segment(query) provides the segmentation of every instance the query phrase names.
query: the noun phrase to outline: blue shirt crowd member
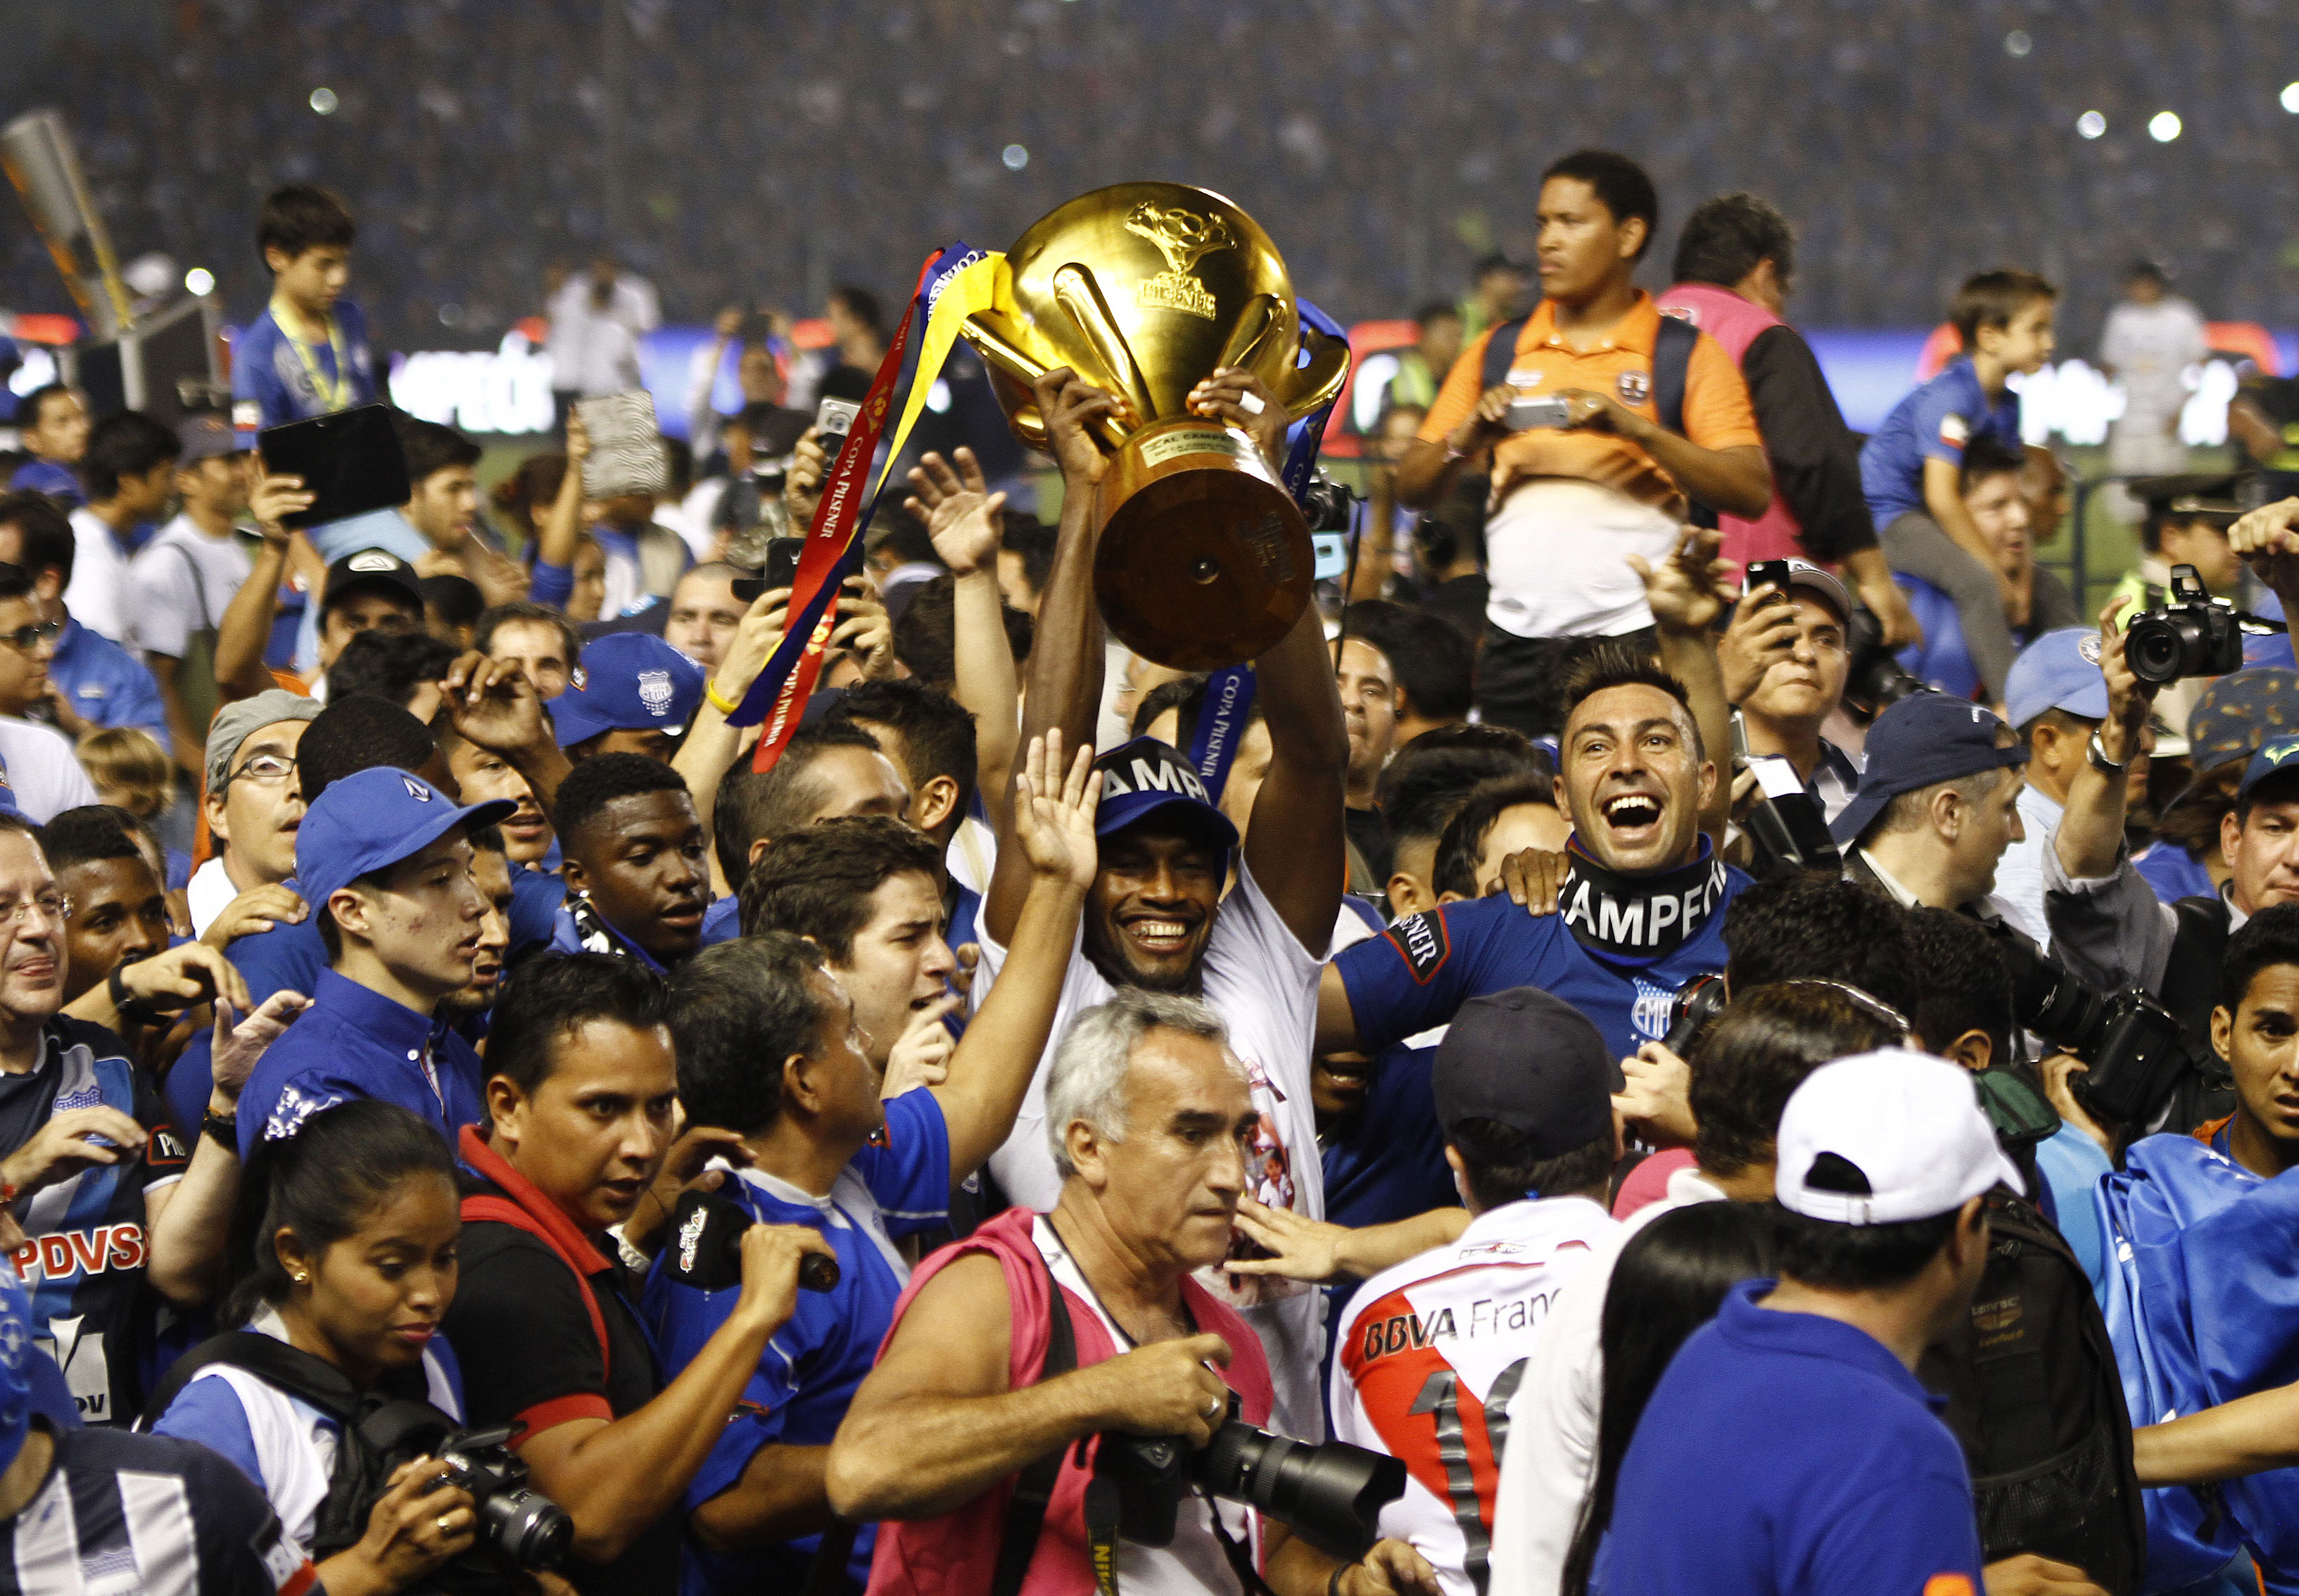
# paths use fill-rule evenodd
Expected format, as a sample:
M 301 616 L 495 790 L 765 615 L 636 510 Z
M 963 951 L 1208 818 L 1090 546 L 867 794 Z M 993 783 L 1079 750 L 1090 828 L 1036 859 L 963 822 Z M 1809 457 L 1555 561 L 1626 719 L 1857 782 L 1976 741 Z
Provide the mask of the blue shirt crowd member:
M 1928 1341 L 1968 1311 L 1988 1239 L 1982 1195 L 2000 1184 L 2020 1192 L 2021 1177 L 2001 1151 L 1964 1071 L 1948 1062 L 1901 1050 L 1840 1059 L 1814 1071 L 1789 1099 L 1778 1132 L 1779 1280 L 1746 1280 L 1730 1290 L 1714 1320 L 1687 1337 L 1654 1387 L 1620 1467 L 1612 1518 L 1591 1584 L 1613 1596 L 1795 1596 L 1853 1591 L 1973 1596 L 1983 1589 L 1980 1540 L 1963 1451 L 1912 1368 Z M 1841 1316 L 1852 1300 L 1872 1310 L 1856 1326 Z
M 1667 1035 L 1675 995 L 1692 977 L 1724 968 L 1723 910 L 1749 879 L 1717 858 L 1698 824 L 1715 794 L 1716 767 L 1703 748 L 1684 686 L 1648 658 L 1610 645 L 1590 654 L 1569 686 L 1557 783 L 1574 832 L 1555 914 L 1533 915 L 1506 894 L 1449 905 L 1401 920 L 1382 936 L 1348 950 L 1327 968 L 1320 999 L 1316 1051 L 1375 1052 L 1449 1020 L 1463 1002 L 1481 994 L 1531 985 L 1566 1000 L 1595 1023 L 1617 1059 Z
M 312 985 L 312 1007 L 263 1056 L 244 1092 L 237 1132 L 244 1159 L 260 1137 L 290 1136 L 309 1113 L 352 1097 L 397 1102 L 436 1126 L 452 1145 L 459 1128 L 481 1118 L 479 1060 L 470 1044 L 436 1017 L 440 1002 L 471 982 L 488 903 L 474 881 L 469 830 L 497 824 L 517 807 L 506 799 L 459 809 L 419 777 L 402 769 L 376 767 L 330 783 L 307 812 L 296 836 L 297 881 L 330 954 L 330 967 Z
M 166 747 L 170 737 L 164 709 L 153 674 L 122 647 L 67 617 L 57 640 L 48 675 L 77 716 L 98 727 L 131 727 L 146 732 Z
M 1991 437 L 2014 451 L 2021 449 L 2020 395 L 2007 387 L 1990 402 L 1970 355 L 1958 355 L 1936 376 L 1904 396 L 1863 446 L 1861 456 L 1863 486 L 1876 525 L 1881 529 L 1904 512 L 1929 513 L 1923 488 L 1923 461 L 1932 458 L 1960 466 L 1965 448 L 1980 436 Z
M 885 1103 L 884 1144 L 865 1147 L 840 1171 L 828 1197 L 817 1197 L 771 1174 L 744 1169 L 724 1190 L 755 1223 L 816 1226 L 832 1246 L 839 1264 L 839 1284 L 828 1293 L 802 1292 L 791 1321 L 771 1340 L 734 1417 L 686 1492 L 683 1505 L 690 1513 L 737 1484 L 754 1456 L 767 1446 L 827 1447 L 872 1365 L 910 1272 L 895 1243 L 945 1224 L 950 1187 L 949 1135 L 934 1093 L 921 1087 Z M 734 1309 L 740 1285 L 706 1292 L 681 1282 L 668 1267 L 676 1245 L 665 1248 L 647 1282 L 642 1305 L 668 1369 L 690 1362 Z M 684 1592 L 732 1592 L 803 1584 L 820 1537 L 811 1535 L 742 1553 L 716 1553 L 689 1540 Z M 856 1536 L 848 1571 L 858 1585 L 867 1584 L 875 1535 L 867 1525 Z
M 377 402 L 380 389 L 362 312 L 349 299 L 333 301 L 326 338 L 306 342 L 304 319 L 283 312 L 277 295 L 233 345 L 233 421 L 243 434 Z M 299 330 L 290 331 L 286 322 L 292 318 Z
M 52 1415 L 42 1390 L 51 1372 L 34 1343 L 35 1323 L 23 1285 L 0 1270 L 0 1469 L 12 1468 L 31 1448 L 38 1468 L 25 1483 L 31 1492 L 12 1517 L 0 1521 L 0 1596 L 47 1596 L 48 1592 L 111 1589 L 181 1592 L 183 1596 L 302 1596 L 316 1587 L 314 1570 L 300 1550 L 287 1542 L 261 1491 L 223 1459 L 187 1441 L 74 1426 Z

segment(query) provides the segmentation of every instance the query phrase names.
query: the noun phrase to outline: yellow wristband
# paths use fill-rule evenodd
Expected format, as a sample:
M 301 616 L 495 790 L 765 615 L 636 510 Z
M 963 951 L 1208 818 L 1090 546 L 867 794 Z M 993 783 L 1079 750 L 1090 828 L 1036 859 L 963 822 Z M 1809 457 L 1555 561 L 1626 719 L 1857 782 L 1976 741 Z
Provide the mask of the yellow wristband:
M 706 681 L 706 700 L 724 715 L 730 716 L 738 711 L 740 703 L 729 701 L 719 693 L 714 678 Z

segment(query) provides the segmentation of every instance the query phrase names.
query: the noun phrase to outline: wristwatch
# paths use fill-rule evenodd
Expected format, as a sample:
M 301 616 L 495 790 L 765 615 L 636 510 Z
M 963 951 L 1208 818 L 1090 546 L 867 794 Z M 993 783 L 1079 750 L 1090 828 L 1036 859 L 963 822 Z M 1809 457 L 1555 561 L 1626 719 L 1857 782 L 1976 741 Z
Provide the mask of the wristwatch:
M 2111 760 L 2105 752 L 2098 730 L 2095 728 L 2087 745 L 2087 759 L 2092 767 L 2106 776 L 2121 777 L 2127 773 L 2130 761 L 2129 758 L 2120 762 Z
M 203 1118 L 200 1129 L 203 1136 L 215 1141 L 237 1155 L 237 1146 L 236 1113 L 221 1114 L 209 1111 Z

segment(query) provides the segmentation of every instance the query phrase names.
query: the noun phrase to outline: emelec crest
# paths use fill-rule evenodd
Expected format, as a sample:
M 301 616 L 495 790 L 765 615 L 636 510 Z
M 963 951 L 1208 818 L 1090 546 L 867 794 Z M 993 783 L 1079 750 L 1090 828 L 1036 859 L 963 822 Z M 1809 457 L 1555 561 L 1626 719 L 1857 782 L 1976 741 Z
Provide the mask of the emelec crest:
M 1225 216 L 1200 214 L 1178 206 L 1164 208 L 1147 201 L 1136 205 L 1125 222 L 1125 229 L 1158 246 L 1169 269 L 1139 283 L 1135 301 L 1140 307 L 1174 310 L 1211 320 L 1216 316 L 1216 300 L 1193 271 L 1203 257 L 1217 250 L 1237 248 L 1238 241 Z

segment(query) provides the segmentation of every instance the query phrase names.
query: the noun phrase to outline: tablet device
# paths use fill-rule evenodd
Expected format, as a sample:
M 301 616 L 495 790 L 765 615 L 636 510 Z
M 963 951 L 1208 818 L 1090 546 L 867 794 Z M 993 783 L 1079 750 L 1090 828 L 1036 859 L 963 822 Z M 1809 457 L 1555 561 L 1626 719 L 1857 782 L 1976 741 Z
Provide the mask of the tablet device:
M 379 403 L 261 430 L 258 440 L 262 466 L 269 475 L 298 475 L 316 498 L 309 509 L 282 518 L 282 524 L 292 528 L 311 527 L 407 503 L 412 493 L 406 463 L 389 407 Z

